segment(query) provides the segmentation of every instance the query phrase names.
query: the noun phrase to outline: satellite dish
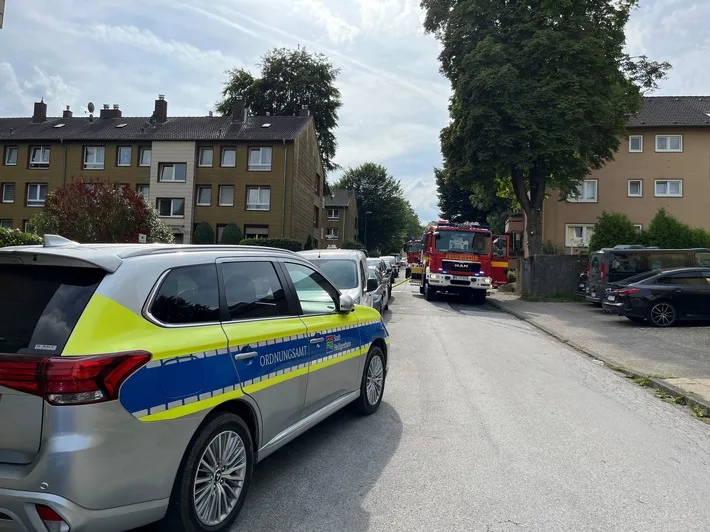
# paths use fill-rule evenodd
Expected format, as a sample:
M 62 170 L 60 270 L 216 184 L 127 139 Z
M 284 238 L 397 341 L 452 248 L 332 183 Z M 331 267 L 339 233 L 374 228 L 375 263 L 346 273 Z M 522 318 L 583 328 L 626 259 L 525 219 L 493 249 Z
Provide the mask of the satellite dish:
M 91 113 L 93 113 L 95 109 L 93 102 L 89 102 L 87 108 L 88 106 L 88 111 Z

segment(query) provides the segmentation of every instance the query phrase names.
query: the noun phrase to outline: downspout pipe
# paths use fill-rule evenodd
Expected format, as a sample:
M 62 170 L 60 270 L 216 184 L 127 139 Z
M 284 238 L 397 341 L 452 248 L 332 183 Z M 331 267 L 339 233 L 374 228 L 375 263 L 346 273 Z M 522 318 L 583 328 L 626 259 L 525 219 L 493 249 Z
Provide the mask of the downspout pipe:
M 60 142 L 63 146 L 64 150 L 63 171 L 62 178 L 62 188 L 65 188 L 66 184 L 67 168 L 68 146 L 67 145 L 63 140 L 63 138 L 60 138 Z
M 281 225 L 281 239 L 285 238 L 285 219 L 286 197 L 287 170 L 288 152 L 288 148 L 286 144 L 286 140 L 283 138 L 284 154 L 283 177 L 282 206 Z

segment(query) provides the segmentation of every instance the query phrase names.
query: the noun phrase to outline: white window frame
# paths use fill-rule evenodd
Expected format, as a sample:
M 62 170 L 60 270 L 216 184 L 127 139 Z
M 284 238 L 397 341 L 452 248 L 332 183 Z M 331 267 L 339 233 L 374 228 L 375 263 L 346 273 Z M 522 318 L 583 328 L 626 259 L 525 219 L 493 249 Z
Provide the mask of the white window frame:
M 138 194 L 142 195 L 145 199 L 147 201 L 149 201 L 150 197 L 150 185 L 148 184 L 138 184 L 136 188 Z M 142 191 L 146 189 L 147 189 L 147 194 Z
M 2 203 L 5 204 L 11 204 L 15 203 L 16 195 L 17 188 L 15 183 L 2 183 Z M 6 187 L 10 187 L 8 186 L 12 186 L 13 190 L 13 196 L 12 200 L 10 200 L 6 199 Z
M 327 211 L 327 220 L 332 221 L 336 221 L 340 219 L 339 217 L 340 209 L 336 208 L 328 208 Z M 331 217 L 331 211 L 335 213 L 335 215 Z
M 244 238 L 255 238 L 257 239 L 262 238 L 269 238 L 269 231 L 268 227 L 259 227 L 247 224 L 244 229 Z M 257 231 L 252 233 L 251 231 Z
M 236 167 L 237 161 L 237 151 L 236 147 L 222 147 L 220 157 L 220 166 L 227 168 L 232 168 Z M 228 152 L 234 152 L 234 164 L 225 164 L 225 154 Z
M 234 207 L 235 195 L 235 189 L 234 185 L 218 185 L 218 206 L 223 207 Z M 228 203 L 222 203 L 222 191 L 226 188 L 231 189 L 231 201 Z
M 207 186 L 201 185 L 197 187 L 196 194 L 196 205 L 199 206 L 211 206 L 211 186 Z M 203 190 L 208 190 L 209 192 L 208 202 L 201 202 L 200 199 L 200 191 Z
M 117 159 L 116 163 L 118 167 L 130 167 L 132 164 L 132 146 L 127 146 L 118 146 L 117 151 Z M 124 163 L 121 163 L 121 154 L 123 150 L 127 150 L 129 154 L 129 160 L 128 164 Z
M 48 193 L 48 185 L 45 183 L 27 183 L 27 195 L 26 206 L 29 207 L 35 208 L 44 206 L 46 201 L 46 197 Z M 45 199 L 40 199 L 39 191 L 41 191 L 42 187 L 45 187 Z M 31 194 L 31 190 L 33 190 L 33 187 L 36 187 L 37 193 L 33 199 Z
M 266 186 L 247 186 L 246 191 L 246 211 L 259 211 L 261 212 L 270 211 L 271 199 L 271 191 L 270 187 Z M 249 200 L 250 194 L 255 189 L 258 193 L 259 202 L 250 204 Z M 261 194 L 262 191 L 268 191 L 268 202 L 263 204 Z
M 272 171 L 273 151 L 272 147 L 266 146 L 261 147 L 250 147 L 248 151 L 248 171 Z M 259 152 L 259 163 L 252 163 L 252 153 L 257 153 L 255 152 Z M 264 164 L 264 154 L 269 152 L 269 162 Z
M 138 167 L 150 167 L 152 163 L 152 147 L 150 148 L 144 146 L 139 148 L 139 156 Z M 147 164 L 145 164 L 144 160 L 146 153 L 148 158 Z
M 655 179 L 654 182 L 654 197 L 665 198 L 683 198 L 683 179 Z M 679 182 L 679 194 L 670 194 L 670 182 Z M 665 194 L 658 194 L 657 187 L 659 183 L 666 183 L 668 192 Z
M 46 146 L 30 146 L 30 161 L 29 168 L 49 168 L 50 162 L 51 151 L 50 147 Z M 40 153 L 39 160 L 35 160 L 34 154 L 38 149 Z
M 629 139 L 628 149 L 630 153 L 643 153 L 644 143 L 644 139 L 643 135 L 631 135 L 630 134 Z M 632 149 L 632 140 L 636 140 L 634 139 L 638 139 L 640 148 L 638 150 L 634 149 Z
M 655 145 L 654 145 L 656 153 L 679 153 L 683 152 L 683 135 L 655 135 Z M 672 137 L 676 137 L 680 139 L 679 146 L 681 147 L 678 149 L 671 149 L 667 146 L 670 146 L 670 138 L 674 138 Z M 659 138 L 667 138 L 666 143 L 667 149 L 658 149 L 658 142 Z
M 103 170 L 105 167 L 105 146 L 85 146 L 83 152 L 84 150 L 83 164 L 83 168 L 89 170 Z M 89 150 L 94 150 L 93 155 L 93 161 L 89 161 Z M 98 157 L 100 153 L 101 157 Z
M 4 165 L 7 166 L 17 166 L 18 162 L 19 154 L 19 148 L 16 146 L 8 146 L 5 148 Z M 10 163 L 10 153 L 14 153 L 15 155 L 14 159 L 14 163 Z
M 643 224 L 634 224 L 634 228 L 638 231 L 641 232 L 643 229 Z
M 571 195 L 567 199 L 568 202 L 575 203 L 598 203 L 598 179 L 590 179 L 588 180 L 583 180 L 580 186 L 583 192 L 587 183 L 594 183 L 594 196 L 592 199 L 579 197 L 575 197 Z
M 638 198 L 643 197 L 643 180 L 641 179 L 629 179 L 627 182 L 627 196 L 631 198 Z M 631 191 L 631 184 L 633 183 L 638 183 L 639 185 L 639 193 L 637 194 L 632 194 Z
M 10 219 L 0 219 L 0 228 L 11 229 L 12 227 L 12 220 Z
M 185 207 L 185 202 L 184 198 L 157 198 L 156 203 L 156 207 L 160 218 L 184 218 L 185 214 L 184 215 Z M 159 205 L 161 201 L 171 201 L 170 208 L 171 215 L 164 215 L 160 214 L 160 210 Z M 183 201 L 183 214 L 173 214 L 175 211 L 175 201 Z
M 589 246 L 589 242 L 593 233 L 594 228 L 594 224 L 582 224 L 574 223 L 572 224 L 565 224 L 565 247 L 576 248 L 585 248 Z M 579 243 L 570 239 L 569 232 L 571 228 L 576 228 L 581 226 L 582 230 L 582 235 L 581 240 Z
M 213 167 L 214 161 L 214 148 L 212 147 L 201 147 L 199 148 L 198 157 L 198 167 L 202 167 L 204 168 L 209 167 Z M 202 156 L 204 152 L 208 152 L 208 151 L 212 153 L 211 161 L 210 164 L 203 164 L 202 160 Z
M 160 163 L 159 168 L 158 181 L 162 183 L 186 183 L 187 179 L 187 163 Z M 185 179 L 175 179 L 175 167 L 179 165 L 185 165 Z M 164 178 L 164 173 L 167 168 L 171 168 L 172 169 L 169 180 Z
M 326 239 L 330 241 L 338 240 L 339 238 L 339 228 L 329 227 L 327 228 L 326 229 Z

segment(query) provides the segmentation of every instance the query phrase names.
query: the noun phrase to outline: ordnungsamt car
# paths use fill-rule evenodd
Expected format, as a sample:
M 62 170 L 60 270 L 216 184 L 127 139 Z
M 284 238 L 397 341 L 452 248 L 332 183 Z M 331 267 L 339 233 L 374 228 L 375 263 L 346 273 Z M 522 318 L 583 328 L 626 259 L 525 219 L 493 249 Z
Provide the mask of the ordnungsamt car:
M 257 247 L 157 245 L 81 245 L 48 235 L 44 245 L 0 249 L 0 486 L 0 530 L 40 532 L 123 531 L 160 520 L 161 531 L 227 531 L 245 502 L 254 464 L 348 404 L 363 414 L 373 414 L 381 403 L 388 366 L 388 333 L 376 309 L 355 305 L 308 262 L 293 252 Z

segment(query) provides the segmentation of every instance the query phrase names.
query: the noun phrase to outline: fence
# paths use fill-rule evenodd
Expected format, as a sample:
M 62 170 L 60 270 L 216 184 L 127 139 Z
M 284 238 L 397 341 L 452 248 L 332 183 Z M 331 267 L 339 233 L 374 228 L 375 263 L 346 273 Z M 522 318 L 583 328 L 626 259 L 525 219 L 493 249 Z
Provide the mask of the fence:
M 579 276 L 586 267 L 587 257 L 578 255 L 536 255 L 525 259 L 521 259 L 520 270 L 519 289 L 520 293 L 526 296 L 540 297 L 567 296 L 577 294 Z

